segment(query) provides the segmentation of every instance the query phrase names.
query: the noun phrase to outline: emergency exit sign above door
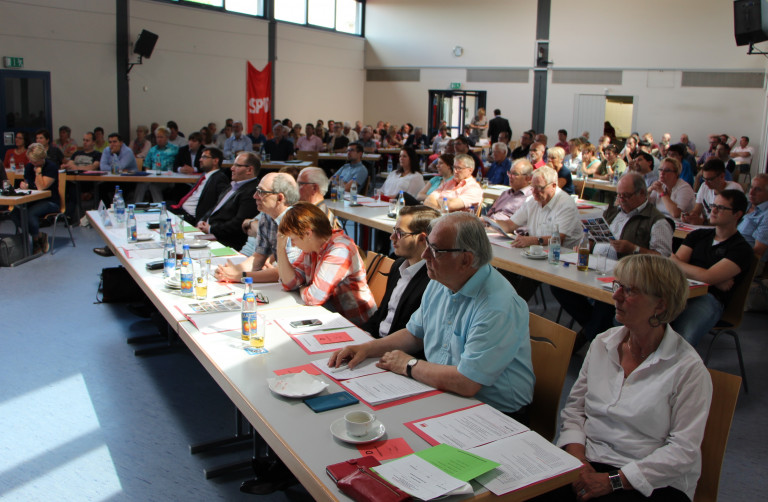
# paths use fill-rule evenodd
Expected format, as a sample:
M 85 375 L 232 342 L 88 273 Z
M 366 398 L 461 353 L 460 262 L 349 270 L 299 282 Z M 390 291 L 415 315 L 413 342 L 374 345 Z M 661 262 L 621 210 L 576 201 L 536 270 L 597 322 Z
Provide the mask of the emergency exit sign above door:
M 6 68 L 23 68 L 24 64 L 24 59 L 21 57 L 11 57 L 5 56 L 7 57 L 3 57 L 3 66 Z

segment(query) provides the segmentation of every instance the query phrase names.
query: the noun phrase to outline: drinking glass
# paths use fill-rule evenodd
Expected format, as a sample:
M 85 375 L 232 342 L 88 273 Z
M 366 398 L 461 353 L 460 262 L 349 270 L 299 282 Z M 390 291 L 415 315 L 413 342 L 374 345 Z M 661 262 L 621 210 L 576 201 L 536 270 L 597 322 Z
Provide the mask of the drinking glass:
M 381 201 L 382 189 L 378 188 L 374 190 L 374 197 L 377 202 Z
M 210 257 L 202 257 L 194 260 L 194 269 L 195 277 L 194 281 L 195 291 L 195 298 L 198 300 L 202 300 L 207 299 L 208 284 L 209 278 L 211 261 Z

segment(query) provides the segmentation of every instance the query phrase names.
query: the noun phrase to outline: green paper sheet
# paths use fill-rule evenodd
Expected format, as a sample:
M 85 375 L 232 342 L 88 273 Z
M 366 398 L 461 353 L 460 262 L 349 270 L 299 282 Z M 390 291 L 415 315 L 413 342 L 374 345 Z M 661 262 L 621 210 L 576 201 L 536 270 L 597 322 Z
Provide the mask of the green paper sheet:
M 431 448 L 414 453 L 419 457 L 437 467 L 446 473 L 462 481 L 467 482 L 495 468 L 500 466 L 500 464 L 452 446 L 444 444 L 440 444 Z
M 213 249 L 211 250 L 211 254 L 218 257 L 225 256 L 236 255 L 237 253 L 235 250 L 229 247 L 221 247 L 223 248 L 219 248 Z

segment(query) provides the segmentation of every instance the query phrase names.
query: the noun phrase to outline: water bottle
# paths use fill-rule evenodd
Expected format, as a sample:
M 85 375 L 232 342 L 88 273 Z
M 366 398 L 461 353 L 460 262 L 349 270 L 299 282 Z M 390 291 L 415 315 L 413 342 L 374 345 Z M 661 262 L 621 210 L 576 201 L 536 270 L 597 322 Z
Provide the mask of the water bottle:
M 174 237 L 169 225 L 165 238 L 163 260 L 164 258 L 164 265 L 163 274 L 165 278 L 171 278 L 175 277 L 176 263 L 176 254 Z
M 345 185 L 343 181 L 344 180 L 339 179 L 338 187 L 337 190 L 337 194 L 338 202 L 342 203 L 342 205 L 344 201 L 345 189 Z
M 447 197 L 443 197 L 442 208 L 442 213 L 444 214 L 448 214 L 450 211 L 448 203 Z
M 399 215 L 400 210 L 405 206 L 404 192 L 401 190 L 397 199 L 396 210 L 396 215 Z
M 350 203 L 353 204 L 357 204 L 357 201 L 358 189 L 356 181 L 353 179 L 351 184 L 350 187 Z
M 160 235 L 165 235 L 167 230 L 166 229 L 166 222 L 168 218 L 167 210 L 165 201 L 161 201 L 161 209 L 158 221 Z
M 16 166 L 15 159 L 12 155 L 11 157 L 10 162 L 10 168 L 14 173 L 16 170 Z
M 116 186 L 115 192 L 113 200 L 113 208 L 115 215 L 116 224 L 120 225 L 124 222 L 125 218 L 125 202 L 122 196 L 122 191 L 119 186 Z
M 619 176 L 618 171 L 614 171 L 613 173 L 612 182 L 613 185 L 617 185 L 618 184 Z
M 249 277 L 244 278 L 245 290 L 242 301 L 241 310 L 242 331 L 241 338 L 244 341 L 250 341 L 251 336 L 256 336 L 257 332 L 256 303 L 256 298 L 252 287 L 253 278 Z
M 388 174 L 392 173 L 393 169 L 393 165 L 392 158 L 390 157 L 388 157 L 387 166 L 387 172 Z
M 265 156 L 265 149 L 263 144 L 261 145 L 260 154 L 260 159 L 263 163 L 264 162 Z
M 558 225 L 555 225 L 549 241 L 548 254 L 548 259 L 549 263 L 553 265 L 557 265 L 560 260 L 561 248 L 561 244 L 559 230 Z
M 116 154 L 112 154 L 111 157 L 111 173 L 114 174 L 118 174 L 119 168 L 118 156 Z
M 180 275 L 181 295 L 187 297 L 192 297 L 194 293 L 193 286 L 193 269 L 189 246 L 188 244 L 184 244 L 180 270 Z
M 338 202 L 338 190 L 337 179 L 338 178 L 334 177 L 331 179 L 330 194 L 330 200 L 334 202 Z
M 137 242 L 137 224 L 134 212 L 135 205 L 130 204 L 127 211 L 126 228 L 127 238 L 128 242 L 133 243 Z
M 577 262 L 577 269 L 580 271 L 584 271 L 588 270 L 588 263 L 590 254 L 589 235 L 588 231 L 585 227 L 583 230 L 583 235 L 578 247 L 577 251 L 578 255 Z

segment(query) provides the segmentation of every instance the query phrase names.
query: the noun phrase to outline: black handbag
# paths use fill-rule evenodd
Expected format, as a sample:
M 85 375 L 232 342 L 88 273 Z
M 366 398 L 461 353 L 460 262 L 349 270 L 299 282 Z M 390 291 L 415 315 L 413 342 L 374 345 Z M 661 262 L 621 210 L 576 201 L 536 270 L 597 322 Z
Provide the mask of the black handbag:
M 15 262 L 23 258 L 24 254 L 23 247 L 23 235 L 19 234 L 8 236 L 0 239 L 0 266 L 5 267 L 10 267 Z
M 102 269 L 100 282 L 96 297 L 98 303 L 130 303 L 142 301 L 146 298 L 144 293 L 124 267 L 119 266 L 117 267 L 111 267 Z

